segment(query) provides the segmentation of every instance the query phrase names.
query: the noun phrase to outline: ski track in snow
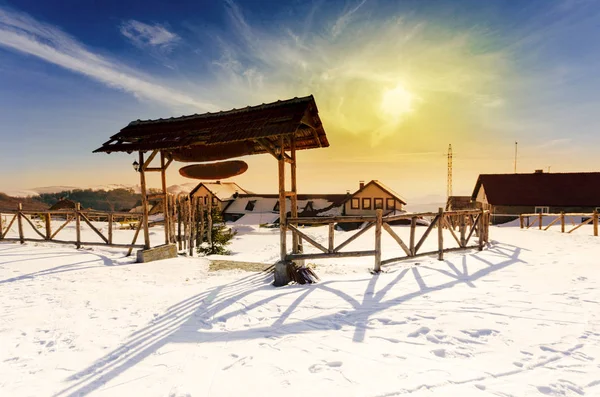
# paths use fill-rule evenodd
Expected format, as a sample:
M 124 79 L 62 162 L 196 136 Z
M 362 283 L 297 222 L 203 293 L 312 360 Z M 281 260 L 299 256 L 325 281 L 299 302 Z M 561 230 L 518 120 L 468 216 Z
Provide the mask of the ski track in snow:
M 309 286 L 271 287 L 271 275 L 238 271 L 209 272 L 207 259 L 186 257 L 137 265 L 120 250 L 102 248 L 84 249 L 40 243 L 0 243 L 0 396 L 148 396 L 181 397 L 247 395 L 259 390 L 261 395 L 305 396 L 307 386 L 314 395 L 391 396 L 563 396 L 600 395 L 600 302 L 598 262 L 600 243 L 585 226 L 573 234 L 491 227 L 492 243 L 485 251 L 447 254 L 443 262 L 431 256 L 390 265 L 383 274 L 371 276 L 372 257 L 313 261 L 322 282 Z M 272 263 L 278 257 L 278 230 L 248 228 L 234 238 L 232 259 Z M 373 234 L 366 233 L 352 246 L 364 250 L 372 246 Z M 384 239 L 384 258 L 394 256 L 399 248 L 393 241 Z M 326 228 L 309 228 L 307 232 L 326 242 Z M 115 231 L 115 240 L 128 241 L 131 231 Z M 161 241 L 161 229 L 152 229 L 152 238 Z M 338 242 L 350 235 L 335 231 Z M 408 229 L 396 226 L 399 235 Z

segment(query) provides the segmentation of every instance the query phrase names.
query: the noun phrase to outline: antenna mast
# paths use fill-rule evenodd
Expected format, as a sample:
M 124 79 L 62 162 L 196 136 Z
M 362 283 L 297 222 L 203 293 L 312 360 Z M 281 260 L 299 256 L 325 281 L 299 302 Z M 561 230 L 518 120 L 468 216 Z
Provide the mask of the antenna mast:
M 448 198 L 453 195 L 452 194 L 452 156 L 453 158 L 452 152 L 452 148 L 451 144 L 449 144 L 448 153 L 448 160 L 447 181 L 447 198 Z

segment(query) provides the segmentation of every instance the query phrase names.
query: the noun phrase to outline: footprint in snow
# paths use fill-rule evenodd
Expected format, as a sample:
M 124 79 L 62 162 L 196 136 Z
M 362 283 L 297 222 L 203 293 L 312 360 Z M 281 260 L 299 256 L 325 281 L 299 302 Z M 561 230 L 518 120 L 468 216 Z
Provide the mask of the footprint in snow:
M 413 338 L 417 337 L 421 335 L 425 335 L 430 332 L 430 328 L 426 327 L 420 327 L 420 328 L 408 334 L 407 336 Z
M 344 364 L 340 361 L 334 361 L 332 362 L 326 362 L 323 364 L 314 364 L 308 368 L 309 372 L 313 373 L 317 373 L 329 368 L 338 368 L 342 366 Z

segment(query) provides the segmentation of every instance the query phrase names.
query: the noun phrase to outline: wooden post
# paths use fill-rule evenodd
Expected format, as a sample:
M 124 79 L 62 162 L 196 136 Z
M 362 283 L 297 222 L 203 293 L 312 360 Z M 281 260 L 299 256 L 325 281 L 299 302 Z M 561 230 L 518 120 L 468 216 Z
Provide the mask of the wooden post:
M 482 208 L 479 217 L 477 228 L 478 234 L 478 250 L 481 251 L 483 250 L 484 242 L 484 231 L 483 233 L 484 225 L 484 211 Z M 521 225 L 523 225 L 522 221 L 524 220 L 521 216 Z
M 539 214 L 539 223 L 538 221 L 539 225 L 537 226 L 539 226 L 539 230 L 542 230 L 542 223 L 543 215 L 541 211 Z
M 189 256 L 193 256 L 194 252 L 195 234 L 195 219 L 194 221 L 195 215 L 195 202 L 193 202 L 193 197 L 192 199 L 191 195 L 188 201 L 189 213 L 188 217 L 189 221 Z
M 594 236 L 598 236 L 598 214 L 597 210 L 594 210 L 593 213 L 593 230 Z
M 376 218 L 375 241 L 375 257 L 374 272 L 378 274 L 381 270 L 381 246 L 382 224 L 382 213 L 383 213 L 382 209 L 376 209 Z
M 18 209 L 17 215 L 18 227 L 20 242 L 22 244 L 24 244 L 24 236 L 23 227 L 22 216 L 24 216 L 21 211 L 22 211 L 22 204 L 18 202 L 17 211 Z
M 292 161 L 291 166 L 291 190 L 292 194 L 291 199 L 291 218 L 298 218 L 298 211 L 297 188 L 297 181 L 296 174 L 297 176 L 296 161 L 296 144 L 295 135 L 292 135 L 291 140 L 291 157 Z M 298 253 L 299 249 L 298 250 L 299 237 L 297 233 L 293 232 L 292 235 L 292 253 Z M 333 233 L 330 229 L 330 238 L 332 242 L 333 237 Z M 333 252 L 333 247 L 330 247 L 330 252 Z M 297 223 L 293 225 L 297 227 Z
M 331 253 L 335 252 L 334 251 L 334 228 L 335 224 L 333 223 L 329 223 L 329 230 L 328 251 Z
M 46 235 L 45 239 L 48 240 L 52 239 L 51 238 L 51 216 L 50 212 L 46 212 L 48 213 L 45 213 L 45 227 Z
M 524 227 L 524 218 L 522 214 L 519 215 L 520 224 L 520 228 L 523 229 Z
M 209 192 L 207 198 L 208 202 L 207 207 L 207 241 L 209 245 L 212 245 L 212 231 L 213 227 L 212 212 L 212 197 Z
M 409 247 L 410 255 L 413 256 L 416 254 L 415 251 L 415 243 L 416 231 L 417 217 L 412 217 L 411 220 L 410 232 L 410 236 Z
M 183 234 L 182 241 L 183 249 L 186 250 L 188 249 L 188 228 L 189 222 L 188 215 L 189 217 L 188 210 L 188 201 L 187 197 L 183 197 L 185 198 L 182 198 L 182 216 L 183 230 Z
M 437 226 L 438 228 L 438 260 L 443 260 L 443 226 L 444 212 L 443 208 L 440 207 L 438 213 L 438 222 Z
M 279 195 L 279 204 L 280 226 L 280 260 L 284 262 L 287 254 L 286 243 L 286 208 L 285 185 L 285 159 L 284 161 L 285 147 L 284 138 L 282 134 L 279 141 L 279 145 L 280 149 L 278 163 L 278 173 Z
M 0 215 L 0 239 L 3 239 L 3 220 L 1 212 Z
M 110 246 L 113 242 L 113 215 L 111 212 L 108 216 L 108 243 Z
M 198 200 L 200 205 L 200 234 L 200 240 L 198 245 L 200 245 L 204 242 L 205 236 L 204 224 L 205 220 L 204 209 L 204 205 L 201 196 Z
M 182 232 L 182 211 L 181 196 L 176 197 L 177 215 L 177 237 L 178 249 L 181 251 L 183 248 L 183 244 L 182 239 L 183 241 Z
M 144 230 L 144 249 L 150 249 L 150 240 L 148 222 L 148 202 L 146 185 L 144 161 L 144 154 L 141 150 L 139 153 L 139 157 L 140 169 L 139 167 L 142 202 L 143 211 L 142 226 Z
M 466 215 L 463 214 L 459 215 L 460 221 L 460 247 L 463 248 L 466 246 L 466 227 L 465 216 Z
M 169 236 L 169 208 L 167 187 L 166 180 L 166 170 L 165 155 L 163 151 L 160 152 L 161 168 L 161 179 L 163 194 L 163 208 L 164 226 L 165 240 L 165 244 L 168 244 L 170 239 Z
M 561 233 L 564 233 L 565 231 L 565 215 L 564 211 L 561 211 L 560 215 L 561 229 Z
M 76 229 L 76 247 L 79 249 L 81 246 L 81 229 L 80 224 L 81 218 L 80 211 L 81 207 L 80 203 L 76 203 L 75 205 L 75 209 L 76 215 L 75 213 Z
M 200 199 L 196 197 L 194 201 L 195 203 L 195 243 L 196 247 L 200 246 L 202 242 L 201 225 L 201 208 Z

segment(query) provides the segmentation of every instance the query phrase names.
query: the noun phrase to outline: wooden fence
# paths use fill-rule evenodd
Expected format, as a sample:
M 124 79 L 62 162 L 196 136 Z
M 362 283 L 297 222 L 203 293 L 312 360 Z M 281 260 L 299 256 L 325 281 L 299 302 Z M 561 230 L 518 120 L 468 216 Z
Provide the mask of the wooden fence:
M 536 225 L 537 225 L 539 230 L 547 230 L 552 226 L 559 223 L 561 227 L 561 232 L 565 234 L 566 227 L 565 217 L 587 217 L 588 219 L 584 220 L 580 223 L 575 225 L 569 230 L 566 233 L 571 233 L 576 230 L 585 225 L 591 223 L 593 224 L 593 235 L 598 237 L 598 212 L 596 211 L 590 213 L 548 213 L 520 214 L 519 217 L 521 229 L 528 229 Z M 543 227 L 543 217 L 556 217 L 549 224 Z M 534 221 L 530 221 L 532 217 Z
M 422 213 L 395 215 L 383 217 L 382 210 L 378 210 L 376 216 L 303 217 L 287 218 L 286 229 L 292 232 L 294 240 L 298 239 L 300 243 L 291 254 L 286 255 L 287 260 L 298 260 L 348 257 L 375 256 L 374 272 L 379 272 L 382 265 L 416 257 L 437 254 L 439 260 L 443 260 L 444 252 L 454 251 L 475 248 L 482 249 L 489 236 L 489 211 L 479 210 L 444 211 L 441 207 L 437 213 Z M 360 222 L 366 224 L 361 229 L 341 243 L 336 248 L 334 238 L 334 224 L 339 223 L 355 223 Z M 398 244 L 406 255 L 399 257 L 382 260 L 382 251 L 381 242 L 382 230 L 386 231 Z M 328 247 L 324 246 L 298 228 L 297 223 L 317 225 L 328 225 Z M 352 251 L 340 251 L 351 243 L 372 228 L 375 228 L 374 250 Z M 410 237 L 407 245 L 391 227 L 390 223 L 401 220 L 410 220 Z M 434 228 L 437 228 L 438 250 L 429 252 L 420 252 L 422 246 Z M 434 217 L 421 237 L 417 241 L 416 236 L 417 220 L 426 217 Z M 444 248 L 443 229 L 448 230 L 459 245 L 457 248 Z M 320 253 L 302 253 L 302 239 L 321 251 Z M 450 224 L 450 217 L 459 218 L 458 235 Z M 467 245 L 474 234 L 478 236 L 478 244 L 469 246 Z

